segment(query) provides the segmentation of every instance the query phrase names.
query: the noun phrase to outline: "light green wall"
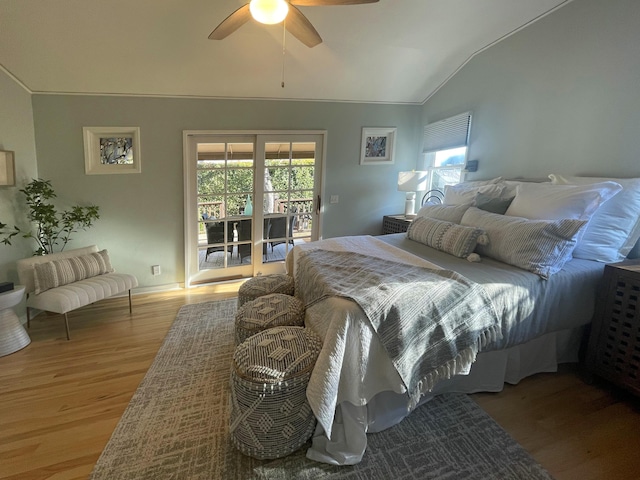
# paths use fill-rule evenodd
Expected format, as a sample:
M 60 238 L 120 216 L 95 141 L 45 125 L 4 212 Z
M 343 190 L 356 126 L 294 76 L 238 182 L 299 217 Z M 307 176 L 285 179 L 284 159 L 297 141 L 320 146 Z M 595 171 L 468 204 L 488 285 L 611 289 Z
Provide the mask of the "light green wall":
M 640 0 L 575 0 L 564 7 L 475 57 L 435 95 L 424 105 L 423 124 L 468 110 L 474 111 L 471 139 L 470 158 L 480 160 L 480 170 L 472 178 L 486 178 L 501 175 L 508 177 L 541 177 L 553 172 L 561 173 L 628 177 L 640 175 Z
M 16 175 L 18 186 L 12 187 L 0 186 L 0 221 L 11 226 L 17 224 L 22 227 L 28 227 L 24 222 L 25 212 L 18 189 L 32 178 L 37 176 L 36 151 L 35 147 L 34 128 L 31 100 L 31 95 L 0 69 L 0 150 L 9 150 L 15 152 Z M 9 281 L 17 283 L 18 279 L 15 266 L 15 260 L 29 256 L 35 247 L 30 243 L 20 237 L 14 238 L 12 247 L 0 244 L 0 282 Z
M 418 156 L 421 106 L 381 105 L 317 102 L 261 101 L 90 96 L 33 95 L 33 100 L 39 175 L 51 181 L 59 197 L 73 203 L 95 203 L 101 207 L 101 219 L 89 231 L 76 234 L 73 247 L 93 243 L 109 249 L 115 268 L 135 274 L 143 287 L 168 285 L 184 281 L 183 154 L 182 135 L 184 130 L 327 130 L 327 138 L 324 193 L 325 201 L 332 195 L 339 195 L 340 203 L 336 205 L 324 204 L 323 237 L 358 234 L 380 234 L 383 214 L 403 212 L 405 195 L 396 191 L 397 171 L 415 168 Z M 122 175 L 84 175 L 82 126 L 139 126 L 141 134 L 142 173 Z M 363 126 L 398 127 L 396 164 L 388 166 L 359 166 L 361 130 Z M 162 275 L 153 277 L 149 268 L 156 263 L 162 266 Z
M 470 158 L 480 160 L 480 170 L 468 178 L 485 178 L 499 175 L 537 177 L 553 172 L 618 176 L 640 176 L 637 141 L 640 133 L 640 63 L 636 45 L 640 45 L 640 2 L 633 0 L 576 0 L 475 57 L 422 107 L 312 102 L 218 100 L 91 96 L 36 95 L 32 97 L 39 176 L 51 180 L 61 200 L 71 203 L 95 203 L 101 207 L 102 218 L 91 231 L 78 233 L 72 246 L 95 243 L 110 250 L 116 267 L 136 274 L 144 287 L 171 284 L 184 281 L 182 130 L 328 130 L 325 196 L 340 195 L 339 205 L 326 205 L 323 236 L 379 233 L 382 215 L 402 211 L 404 196 L 395 189 L 397 171 L 415 168 L 423 124 L 468 110 L 474 111 Z M 140 126 L 142 146 L 142 173 L 138 175 L 84 175 L 82 126 Z M 28 95 L 0 74 L 0 93 L 14 119 L 3 115 L 2 147 L 21 151 L 20 162 L 33 156 L 31 113 Z M 359 167 L 360 132 L 363 126 L 398 126 L 396 165 Z M 5 263 L 24 254 L 1 247 L 2 275 L 13 275 Z M 35 174 L 36 164 L 32 159 L 23 164 L 26 179 Z M 150 265 L 162 264 L 163 275 L 151 277 Z M 7 211 L 7 191 L 0 191 Z

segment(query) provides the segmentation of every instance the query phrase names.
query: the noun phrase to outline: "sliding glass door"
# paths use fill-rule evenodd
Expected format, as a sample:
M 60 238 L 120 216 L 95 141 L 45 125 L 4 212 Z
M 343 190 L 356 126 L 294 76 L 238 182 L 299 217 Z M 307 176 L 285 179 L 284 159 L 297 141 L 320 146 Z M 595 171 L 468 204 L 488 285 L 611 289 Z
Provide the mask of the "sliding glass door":
M 324 138 L 324 132 L 247 134 L 185 132 L 185 286 L 220 280 L 239 278 L 284 271 L 284 260 L 294 244 L 319 239 L 321 206 L 320 185 Z

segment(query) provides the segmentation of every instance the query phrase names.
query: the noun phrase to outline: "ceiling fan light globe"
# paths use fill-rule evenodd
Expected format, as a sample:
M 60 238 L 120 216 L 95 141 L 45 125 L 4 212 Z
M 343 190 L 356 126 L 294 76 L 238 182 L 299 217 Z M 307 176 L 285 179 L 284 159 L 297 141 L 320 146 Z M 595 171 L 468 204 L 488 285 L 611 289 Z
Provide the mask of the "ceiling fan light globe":
M 282 22 L 286 17 L 289 10 L 289 6 L 287 0 L 251 0 L 249 8 L 252 16 L 257 21 L 264 24 L 276 24 Z

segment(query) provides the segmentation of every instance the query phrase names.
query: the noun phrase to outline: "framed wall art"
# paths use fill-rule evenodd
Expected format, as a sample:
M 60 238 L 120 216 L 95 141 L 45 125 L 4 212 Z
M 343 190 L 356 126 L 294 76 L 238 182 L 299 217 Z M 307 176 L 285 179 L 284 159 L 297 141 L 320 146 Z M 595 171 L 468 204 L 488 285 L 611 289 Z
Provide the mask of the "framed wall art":
M 15 173 L 15 159 L 13 151 L 0 151 L 0 186 L 15 186 L 16 182 Z
M 85 170 L 85 174 L 114 174 L 141 173 L 140 127 L 83 127 Z
M 394 164 L 395 137 L 397 128 L 363 127 L 362 132 L 361 152 L 360 161 L 360 165 L 367 165 Z

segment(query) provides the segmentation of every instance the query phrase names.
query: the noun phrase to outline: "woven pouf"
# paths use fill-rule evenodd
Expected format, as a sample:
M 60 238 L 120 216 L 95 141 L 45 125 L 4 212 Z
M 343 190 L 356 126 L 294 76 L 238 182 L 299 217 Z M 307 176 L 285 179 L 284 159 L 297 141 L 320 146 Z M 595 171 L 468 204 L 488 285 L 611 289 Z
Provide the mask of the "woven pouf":
M 304 319 L 305 311 L 303 303 L 293 296 L 277 293 L 259 297 L 242 305 L 237 312 L 235 318 L 235 341 L 237 346 L 251 336 L 263 330 L 274 327 L 283 326 L 304 326 Z
M 242 453 L 258 459 L 271 459 L 285 456 L 301 448 L 314 432 L 316 421 L 306 398 L 307 385 L 321 347 L 321 339 L 310 330 L 302 327 L 285 326 L 272 328 L 255 334 L 237 347 L 234 354 L 231 377 L 231 407 L 230 430 L 232 442 Z
M 272 274 L 261 276 L 253 277 L 249 279 L 240 286 L 238 293 L 238 308 L 247 302 L 268 294 L 275 293 L 290 295 L 294 295 L 294 278 L 286 274 Z

